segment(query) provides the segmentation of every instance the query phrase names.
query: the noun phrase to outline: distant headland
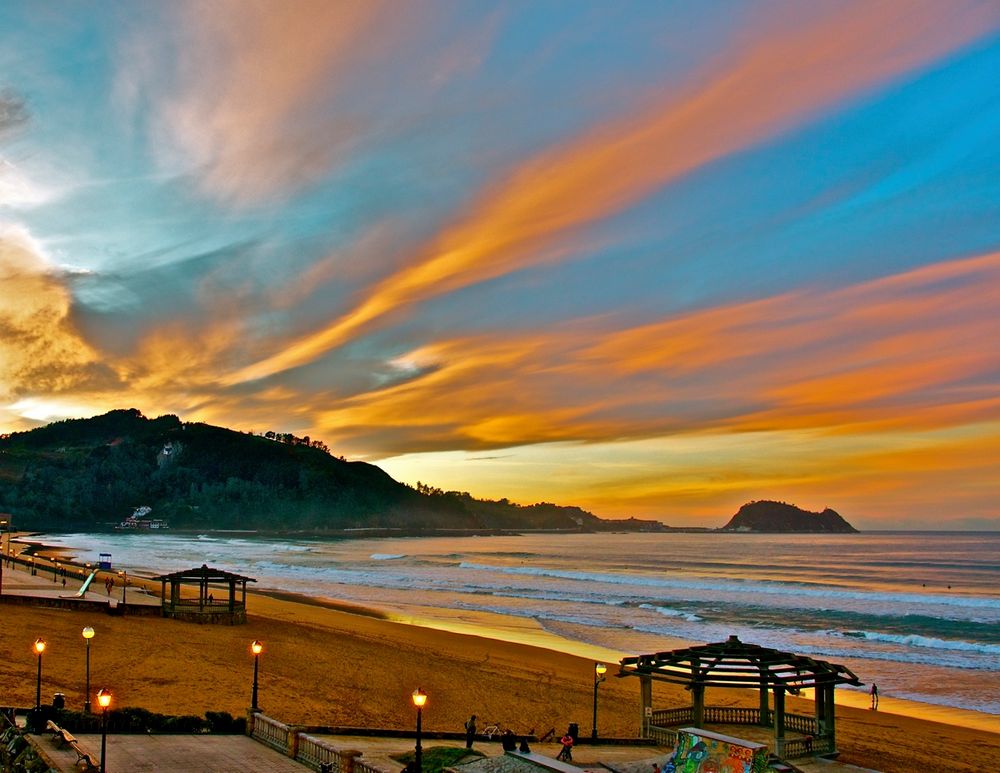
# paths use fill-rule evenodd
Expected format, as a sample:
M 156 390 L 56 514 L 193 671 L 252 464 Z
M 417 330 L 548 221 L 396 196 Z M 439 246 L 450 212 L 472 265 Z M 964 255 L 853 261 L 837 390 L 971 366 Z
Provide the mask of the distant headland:
M 827 508 L 820 512 L 811 512 L 783 502 L 762 500 L 744 504 L 721 530 L 725 532 L 780 533 L 859 533 L 856 529 L 834 510 Z

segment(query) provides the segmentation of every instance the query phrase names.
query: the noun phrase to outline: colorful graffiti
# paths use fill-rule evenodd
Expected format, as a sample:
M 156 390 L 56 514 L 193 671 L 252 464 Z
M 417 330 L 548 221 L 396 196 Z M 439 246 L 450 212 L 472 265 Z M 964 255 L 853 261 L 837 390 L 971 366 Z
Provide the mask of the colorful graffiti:
M 679 732 L 677 745 L 671 763 L 664 767 L 664 773 L 762 773 L 766 770 L 768 754 L 766 746 L 691 728 L 685 728 Z

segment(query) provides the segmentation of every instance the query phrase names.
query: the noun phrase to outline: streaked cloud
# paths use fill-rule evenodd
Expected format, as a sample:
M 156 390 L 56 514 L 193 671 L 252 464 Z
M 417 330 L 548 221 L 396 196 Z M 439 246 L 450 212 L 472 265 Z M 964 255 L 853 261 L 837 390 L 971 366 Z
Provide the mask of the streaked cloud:
M 702 165 L 795 126 L 857 91 L 868 89 L 980 36 L 1000 19 L 1000 11 L 985 4 L 946 7 L 936 3 L 879 2 L 844 4 L 818 18 L 771 17 L 769 35 L 747 41 L 741 51 L 729 55 L 725 64 L 694 77 L 678 96 L 587 132 L 564 148 L 556 148 L 526 162 L 503 182 L 482 194 L 463 218 L 415 255 L 414 259 L 359 300 L 353 309 L 325 328 L 285 344 L 275 354 L 232 375 L 233 382 L 257 379 L 306 363 L 358 335 L 379 318 L 413 304 L 538 263 L 566 257 L 574 252 L 554 239 L 615 214 L 637 199 Z M 946 22 L 944 34 L 928 35 L 928 30 Z M 883 31 L 894 29 L 888 42 Z
M 603 333 L 592 325 L 576 324 L 552 331 L 445 339 L 408 354 L 414 378 L 358 397 L 320 417 L 318 425 L 344 439 L 392 424 L 399 445 L 384 446 L 382 453 L 422 450 L 489 448 L 558 441 L 605 442 L 680 433 L 767 431 L 810 429 L 832 434 L 934 429 L 995 419 L 1000 408 L 997 389 L 1000 355 L 982 342 L 1000 338 L 1000 317 L 990 312 L 1000 303 L 1000 252 L 985 256 L 943 263 L 844 288 L 802 290 L 752 302 L 702 310 L 638 327 Z M 377 453 L 378 445 L 367 438 L 360 444 Z

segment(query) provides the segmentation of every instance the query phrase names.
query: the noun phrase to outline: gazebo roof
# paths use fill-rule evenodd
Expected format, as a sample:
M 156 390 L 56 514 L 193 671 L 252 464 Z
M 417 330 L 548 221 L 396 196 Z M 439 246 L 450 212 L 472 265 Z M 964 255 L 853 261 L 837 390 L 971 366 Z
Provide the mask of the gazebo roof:
M 160 581 L 181 582 L 189 581 L 228 582 L 232 581 L 241 582 L 256 582 L 256 579 L 219 569 L 211 568 L 204 564 L 200 567 L 165 574 L 151 579 Z
M 657 680 L 689 685 L 724 687 L 760 688 L 762 682 L 772 686 L 782 686 L 792 692 L 821 685 L 842 684 L 862 685 L 858 677 L 845 666 L 760 646 L 741 642 L 736 636 L 730 636 L 728 641 L 621 659 L 619 676 L 638 676 L 645 675 Z

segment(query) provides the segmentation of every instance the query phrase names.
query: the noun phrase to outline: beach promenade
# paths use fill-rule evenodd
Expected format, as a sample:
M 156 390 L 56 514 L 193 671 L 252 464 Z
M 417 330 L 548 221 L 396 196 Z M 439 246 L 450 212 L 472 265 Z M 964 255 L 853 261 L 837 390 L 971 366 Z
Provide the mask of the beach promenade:
M 298 773 L 315 768 L 292 759 L 246 736 L 115 734 L 107 737 L 107 768 L 110 773 L 188 773 L 195 770 L 205 773 Z M 662 765 L 669 756 L 669 750 L 652 746 L 610 745 L 579 745 L 574 750 L 573 766 L 585 770 L 619 773 L 648 773 L 654 763 Z M 392 737 L 340 735 L 319 737 L 342 749 L 358 751 L 366 767 L 386 773 L 396 773 L 403 767 L 394 757 L 413 751 L 414 739 Z M 533 744 L 531 758 L 515 757 L 498 764 L 469 763 L 469 770 L 544 771 L 553 768 L 560 746 L 555 743 Z M 80 773 L 76 752 L 58 744 L 48 734 L 35 736 L 37 744 L 60 773 Z M 871 770 L 828 760 L 797 761 L 796 768 L 804 773 L 862 773 Z M 101 735 L 82 734 L 77 736 L 80 746 L 97 758 L 101 747 Z M 499 742 L 475 743 L 474 748 L 489 759 L 500 759 L 504 754 Z M 438 747 L 463 748 L 464 740 L 433 740 L 425 748 Z
M 412 688 L 419 685 L 431 696 L 424 717 L 425 732 L 455 732 L 472 712 L 523 733 L 579 721 L 583 730 L 591 713 L 593 661 L 550 649 L 425 627 L 318 603 L 252 594 L 245 626 L 195 625 L 154 616 L 108 614 L 107 595 L 97 591 L 90 609 L 51 607 L 14 601 L 21 595 L 43 602 L 74 593 L 79 581 L 68 577 L 65 591 L 48 573 L 5 569 L 0 638 L 0 686 L 10 706 L 33 706 L 37 667 L 31 644 L 38 636 L 48 641 L 42 676 L 43 706 L 58 692 L 65 694 L 66 709 L 79 711 L 84 701 L 84 626 L 98 630 L 92 646 L 92 688 L 108 687 L 114 696 L 113 710 L 136 706 L 171 715 L 203 715 L 207 710 L 243 716 L 249 703 L 254 661 L 248 645 L 257 638 L 266 644 L 261 658 L 260 701 L 268 715 L 288 724 L 303 726 L 389 728 L 399 733 L 413 728 Z M 838 710 L 840 761 L 894 773 L 933 768 L 942 747 L 949 749 L 952 770 L 969 770 L 1000 755 L 1000 735 L 891 714 L 844 707 Z M 638 727 L 638 695 L 629 680 L 609 679 L 600 687 L 600 730 L 609 737 L 635 738 Z M 242 755 L 240 747 L 297 770 L 303 766 L 243 736 L 192 736 L 193 754 L 206 761 L 185 770 L 226 770 L 226 755 Z M 142 759 L 161 757 L 156 744 L 188 744 L 188 735 L 128 735 L 113 733 L 108 737 L 109 761 L 123 753 L 125 770 L 141 770 Z M 384 739 L 329 736 L 330 745 L 359 749 L 366 764 L 395 773 L 403 766 L 389 759 L 395 752 L 412 748 L 413 736 Z M 625 772 L 623 767 L 663 753 L 666 749 L 580 745 L 573 757 L 576 764 L 602 763 L 624 773 L 650 773 L 641 767 Z M 655 706 L 683 706 L 691 698 L 679 687 L 655 685 Z M 803 759 L 794 761 L 798 769 L 817 772 L 854 769 Z M 80 732 L 78 736 L 89 752 L 100 754 L 100 737 Z M 789 698 L 797 713 L 810 713 L 812 702 Z M 554 758 L 559 748 L 533 744 L 531 750 Z M 741 738 L 753 728 L 712 728 Z M 475 744 L 485 752 L 499 754 L 499 743 Z M 740 696 L 720 691 L 718 699 L 734 703 Z M 145 597 L 129 586 L 128 603 Z M 241 768 L 267 770 L 264 762 Z M 206 762 L 216 752 L 220 761 Z

